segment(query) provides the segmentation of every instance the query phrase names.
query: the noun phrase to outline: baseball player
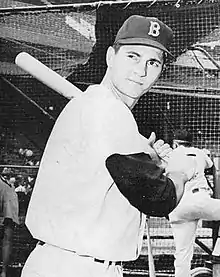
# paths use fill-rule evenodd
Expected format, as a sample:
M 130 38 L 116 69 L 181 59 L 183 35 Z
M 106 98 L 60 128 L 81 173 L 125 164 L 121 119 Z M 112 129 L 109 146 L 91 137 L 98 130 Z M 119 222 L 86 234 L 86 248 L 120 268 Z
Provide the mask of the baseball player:
M 55 124 L 46 146 L 42 159 L 27 213 L 26 224 L 31 233 L 39 242 L 27 260 L 22 272 L 22 277 L 85 277 L 89 276 L 102 277 L 122 276 L 121 262 L 137 259 L 141 250 L 145 221 L 145 216 L 142 212 L 152 215 L 162 216 L 166 215 L 174 209 L 182 195 L 184 184 L 194 174 L 194 160 L 184 155 L 181 163 L 177 164 L 176 159 L 170 159 L 169 164 L 172 169 L 168 173 L 168 177 L 164 176 L 163 170 L 160 166 L 161 159 L 169 155 L 171 148 L 161 140 L 156 140 L 154 132 L 148 140 L 141 136 L 131 110 L 141 96 L 148 91 L 160 76 L 165 62 L 170 54 L 168 47 L 172 37 L 172 32 L 169 27 L 157 19 L 133 15 L 126 20 L 118 32 L 113 46 L 109 47 L 106 54 L 107 70 L 101 84 L 89 86 L 85 93 L 69 102 L 61 113 Z
M 18 214 L 18 198 L 16 193 L 14 189 L 9 182 L 0 175 L 0 199 L 1 215 L 3 220 L 2 225 L 3 223 L 2 244 L 2 271 L 0 275 L 0 277 L 6 277 L 8 266 L 9 265 L 12 252 L 13 242 L 13 236 L 15 225 L 19 223 Z
M 194 158 L 196 162 L 196 169 L 194 177 L 186 183 L 184 193 L 177 207 L 169 214 L 169 218 L 171 225 L 174 238 L 175 248 L 175 277 L 189 277 L 191 276 L 190 272 L 191 262 L 193 255 L 193 249 L 198 223 L 200 219 L 207 220 L 220 220 L 220 200 L 211 198 L 212 194 L 212 190 L 208 184 L 207 180 L 204 173 L 205 169 L 213 167 L 213 162 L 205 152 L 201 149 L 196 148 L 192 146 L 192 134 L 184 129 L 179 129 L 174 132 L 173 146 L 174 150 L 172 155 L 180 156 L 184 153 Z

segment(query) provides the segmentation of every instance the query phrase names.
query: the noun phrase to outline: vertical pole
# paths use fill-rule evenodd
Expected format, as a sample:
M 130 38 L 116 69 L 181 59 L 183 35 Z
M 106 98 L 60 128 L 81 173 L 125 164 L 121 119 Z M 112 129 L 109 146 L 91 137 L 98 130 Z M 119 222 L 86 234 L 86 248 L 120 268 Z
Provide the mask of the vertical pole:
M 212 254 L 213 268 L 213 277 L 219 277 L 220 275 L 220 242 L 219 244 L 220 238 L 220 230 L 219 225 L 220 227 L 220 222 L 215 222 L 215 224 L 213 226 L 213 241 L 214 249 Z M 220 155 L 213 157 L 214 167 L 214 196 L 215 198 L 220 199 Z
M 170 103 L 168 100 L 166 103 L 166 108 L 163 114 L 164 118 L 164 139 L 166 142 L 170 142 L 170 130 L 171 126 L 167 126 L 170 124 L 169 116 L 170 108 Z

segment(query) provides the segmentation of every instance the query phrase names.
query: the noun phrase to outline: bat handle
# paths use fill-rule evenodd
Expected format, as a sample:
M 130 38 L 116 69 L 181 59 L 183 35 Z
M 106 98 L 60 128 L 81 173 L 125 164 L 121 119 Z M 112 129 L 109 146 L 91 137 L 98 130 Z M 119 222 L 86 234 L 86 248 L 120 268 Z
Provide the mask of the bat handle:
M 147 216 L 146 219 L 146 225 L 147 239 L 148 253 L 148 257 L 149 273 L 149 277 L 156 277 L 154 261 L 152 250 L 152 248 L 150 236 L 149 219 L 151 217 Z

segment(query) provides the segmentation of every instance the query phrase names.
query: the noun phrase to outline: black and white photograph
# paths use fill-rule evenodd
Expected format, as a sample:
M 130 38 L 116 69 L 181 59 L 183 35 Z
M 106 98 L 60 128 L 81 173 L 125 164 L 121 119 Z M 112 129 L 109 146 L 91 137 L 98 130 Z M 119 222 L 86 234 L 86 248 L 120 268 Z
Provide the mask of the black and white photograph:
M 220 277 L 220 0 L 0 0 L 0 277 Z

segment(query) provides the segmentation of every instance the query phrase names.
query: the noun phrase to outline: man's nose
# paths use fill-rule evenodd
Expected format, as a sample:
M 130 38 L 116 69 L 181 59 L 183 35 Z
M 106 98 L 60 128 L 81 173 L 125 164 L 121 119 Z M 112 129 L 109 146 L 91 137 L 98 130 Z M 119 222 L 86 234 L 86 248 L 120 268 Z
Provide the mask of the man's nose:
M 139 75 L 137 76 L 143 77 L 147 76 L 147 67 L 146 62 L 140 62 L 136 65 L 135 69 L 135 73 Z

